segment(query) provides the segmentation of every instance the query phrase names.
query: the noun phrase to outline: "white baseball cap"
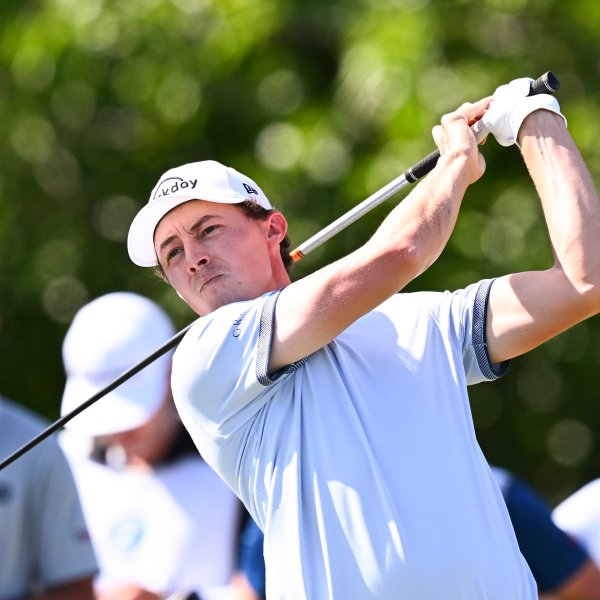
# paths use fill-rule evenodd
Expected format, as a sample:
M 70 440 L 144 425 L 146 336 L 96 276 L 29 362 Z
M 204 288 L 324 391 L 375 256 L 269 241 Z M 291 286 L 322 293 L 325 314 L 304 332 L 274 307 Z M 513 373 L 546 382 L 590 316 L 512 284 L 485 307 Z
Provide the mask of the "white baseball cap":
M 158 262 L 154 246 L 154 232 L 159 222 L 170 210 L 187 201 L 195 199 L 228 204 L 235 204 L 250 200 L 267 209 L 272 209 L 271 204 L 259 186 L 251 179 L 232 168 L 211 160 L 190 163 L 171 169 L 164 173 L 152 191 L 148 202 L 137 214 L 131 224 L 128 236 L 128 250 L 131 261 L 140 266 L 156 266 Z
M 76 314 L 68 330 L 63 343 L 62 352 L 67 379 L 62 399 L 61 412 L 63 416 L 71 412 L 168 341 L 175 333 L 173 325 L 166 313 L 154 302 L 137 294 L 126 292 L 117 292 L 104 295 L 83 306 Z M 67 427 L 86 436 L 95 437 L 134 429 L 146 423 L 159 408 L 166 397 L 170 383 L 171 350 L 138 372 L 126 381 L 85 409 L 68 422 Z

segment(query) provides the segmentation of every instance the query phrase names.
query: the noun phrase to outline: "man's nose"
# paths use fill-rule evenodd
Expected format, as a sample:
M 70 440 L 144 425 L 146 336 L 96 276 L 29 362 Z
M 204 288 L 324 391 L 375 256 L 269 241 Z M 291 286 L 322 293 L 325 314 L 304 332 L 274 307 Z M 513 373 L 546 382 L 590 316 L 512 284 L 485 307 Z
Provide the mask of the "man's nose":
M 200 268 L 205 266 L 210 263 L 210 259 L 208 253 L 196 244 L 191 244 L 192 248 L 189 248 L 186 254 L 188 261 L 188 269 L 190 273 L 195 273 Z

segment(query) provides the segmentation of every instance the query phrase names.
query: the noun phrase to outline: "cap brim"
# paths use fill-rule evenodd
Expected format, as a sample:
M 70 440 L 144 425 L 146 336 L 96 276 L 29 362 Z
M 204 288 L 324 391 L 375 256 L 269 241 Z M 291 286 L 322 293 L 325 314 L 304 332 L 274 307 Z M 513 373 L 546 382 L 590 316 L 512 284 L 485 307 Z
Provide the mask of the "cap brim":
M 150 370 L 136 374 L 134 378 L 126 381 L 72 418 L 66 426 L 83 435 L 93 437 L 112 434 L 135 429 L 145 424 L 158 409 L 166 396 L 168 383 L 162 372 Z M 61 409 L 62 417 L 70 413 L 101 391 L 102 386 L 84 377 L 72 375 L 68 378 L 63 395 Z

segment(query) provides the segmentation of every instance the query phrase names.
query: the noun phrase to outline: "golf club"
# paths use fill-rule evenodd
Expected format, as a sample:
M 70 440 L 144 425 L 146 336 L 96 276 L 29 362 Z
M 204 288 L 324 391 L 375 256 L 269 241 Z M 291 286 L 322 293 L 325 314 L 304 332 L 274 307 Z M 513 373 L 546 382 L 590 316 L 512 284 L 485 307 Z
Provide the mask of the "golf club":
M 436 165 L 440 155 L 439 150 L 436 150 L 408 169 L 401 175 L 373 194 L 306 241 L 290 253 L 295 263 L 302 258 L 406 186 L 416 182 L 430 172 Z M 35 437 L 0 462 L 0 471 L 62 427 L 77 415 L 177 345 L 192 326 L 195 321 L 184 328 L 146 358 L 130 368 L 75 409 L 54 422 Z M 560 87 L 560 82 L 554 73 L 547 72 L 531 83 L 529 96 L 541 93 L 555 93 Z M 479 142 L 487 132 L 476 122 L 471 124 Z
M 435 166 L 441 154 L 437 149 L 411 167 L 401 175 L 373 194 L 296 248 L 291 254 L 295 262 L 328 240 L 339 232 L 406 186 L 415 182 L 430 172 Z M 554 73 L 547 72 L 531 83 L 529 96 L 544 93 L 555 93 L 560 87 L 560 82 Z M 485 129 L 476 122 L 471 124 L 479 143 L 486 133 Z

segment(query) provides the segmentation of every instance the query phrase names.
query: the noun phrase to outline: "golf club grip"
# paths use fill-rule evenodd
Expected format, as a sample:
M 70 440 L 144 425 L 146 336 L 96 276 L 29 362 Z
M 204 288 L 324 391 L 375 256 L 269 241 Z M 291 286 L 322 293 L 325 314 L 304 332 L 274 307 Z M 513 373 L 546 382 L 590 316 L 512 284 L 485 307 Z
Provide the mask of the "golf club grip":
M 427 174 L 435 167 L 440 156 L 438 148 L 407 170 L 404 175 L 409 182 L 413 183 Z M 529 96 L 536 95 L 542 93 L 555 93 L 560 87 L 560 83 L 556 75 L 550 71 L 545 73 L 531 83 Z

